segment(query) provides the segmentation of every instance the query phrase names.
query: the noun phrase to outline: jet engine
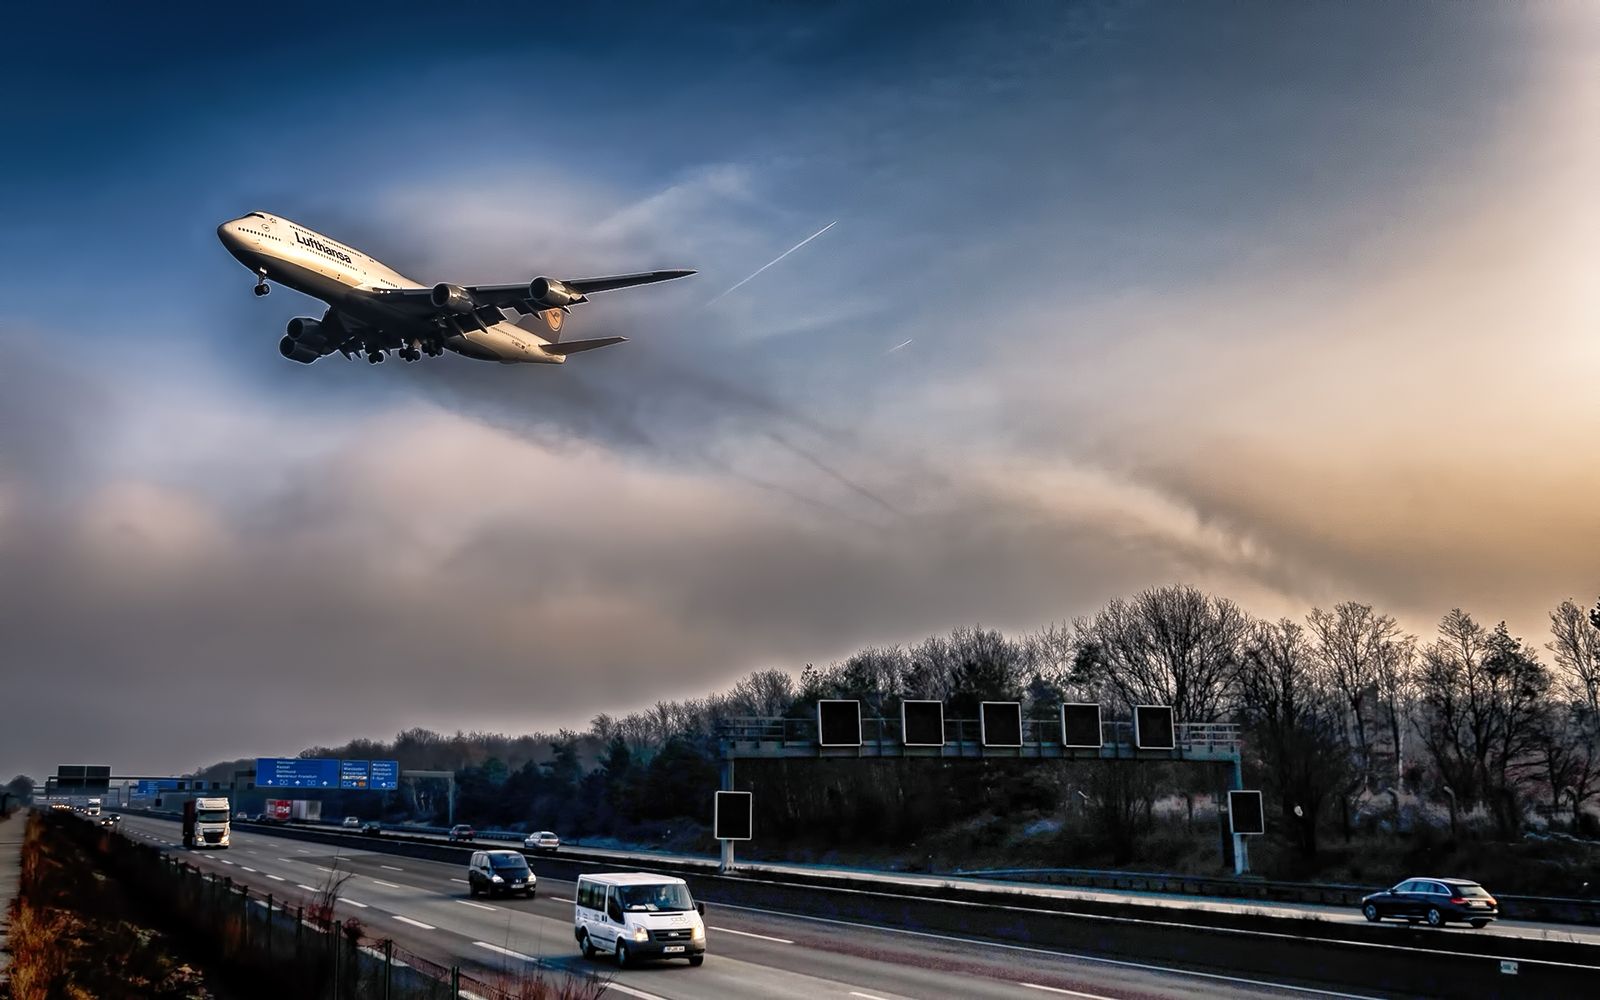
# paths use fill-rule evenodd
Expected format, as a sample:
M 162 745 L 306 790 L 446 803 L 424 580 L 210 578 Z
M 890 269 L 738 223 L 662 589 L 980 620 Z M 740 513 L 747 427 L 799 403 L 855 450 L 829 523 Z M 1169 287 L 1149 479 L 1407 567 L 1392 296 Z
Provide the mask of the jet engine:
M 476 304 L 468 292 L 462 287 L 441 282 L 432 289 L 430 297 L 432 304 L 438 309 L 454 313 L 467 313 L 472 311 Z
M 319 346 L 326 340 L 321 321 L 306 317 L 296 317 L 289 321 L 286 332 L 288 339 L 295 341 L 305 341 L 308 346 L 315 347 Z
M 304 364 L 309 364 L 321 358 L 321 353 L 317 350 L 310 347 L 303 341 L 298 341 L 287 334 L 280 342 L 279 348 L 281 354 L 286 358 Z
M 583 300 L 583 295 L 558 280 L 541 276 L 534 279 L 529 286 L 529 298 L 535 302 L 548 308 L 552 308 L 568 306 Z

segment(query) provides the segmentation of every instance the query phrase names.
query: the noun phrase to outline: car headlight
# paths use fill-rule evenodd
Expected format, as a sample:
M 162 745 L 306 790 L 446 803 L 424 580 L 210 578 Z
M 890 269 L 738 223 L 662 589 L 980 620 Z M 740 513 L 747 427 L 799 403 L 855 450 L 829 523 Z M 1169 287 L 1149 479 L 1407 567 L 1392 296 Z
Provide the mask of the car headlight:
M 648 930 L 642 926 L 634 927 L 632 936 L 634 941 L 639 942 L 643 942 L 648 940 Z
M 492 881 L 496 883 L 500 883 L 504 881 L 502 877 L 498 875 L 492 875 Z
M 692 939 L 697 942 L 704 942 L 705 938 L 705 929 L 701 926 L 697 926 L 693 928 L 692 935 Z

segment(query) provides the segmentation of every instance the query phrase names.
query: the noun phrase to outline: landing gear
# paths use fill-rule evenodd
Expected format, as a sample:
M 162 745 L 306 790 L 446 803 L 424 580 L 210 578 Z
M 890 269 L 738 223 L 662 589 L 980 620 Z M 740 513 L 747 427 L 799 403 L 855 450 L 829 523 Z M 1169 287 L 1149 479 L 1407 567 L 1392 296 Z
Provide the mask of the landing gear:
M 418 348 L 419 342 L 413 341 L 403 347 L 399 352 L 400 357 L 407 362 L 415 362 L 420 360 L 421 354 Z
M 266 280 L 267 276 L 265 270 L 258 270 L 256 273 L 258 278 L 258 282 L 254 287 L 254 294 L 259 297 L 269 294 L 270 288 Z
M 369 364 L 377 364 L 382 362 L 385 356 L 381 350 L 368 350 L 366 354 L 367 360 Z

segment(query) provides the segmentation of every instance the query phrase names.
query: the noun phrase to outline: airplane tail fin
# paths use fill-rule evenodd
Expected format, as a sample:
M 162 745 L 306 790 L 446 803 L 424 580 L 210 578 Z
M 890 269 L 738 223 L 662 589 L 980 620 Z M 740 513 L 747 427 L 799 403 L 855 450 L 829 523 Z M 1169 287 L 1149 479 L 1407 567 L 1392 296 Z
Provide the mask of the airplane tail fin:
M 558 355 L 567 355 L 595 349 L 624 342 L 629 338 L 619 336 L 595 339 L 564 342 L 556 342 L 545 345 L 543 349 L 546 353 Z
M 514 324 L 552 343 L 559 342 L 567 310 L 563 308 L 553 308 L 528 316 L 520 317 Z

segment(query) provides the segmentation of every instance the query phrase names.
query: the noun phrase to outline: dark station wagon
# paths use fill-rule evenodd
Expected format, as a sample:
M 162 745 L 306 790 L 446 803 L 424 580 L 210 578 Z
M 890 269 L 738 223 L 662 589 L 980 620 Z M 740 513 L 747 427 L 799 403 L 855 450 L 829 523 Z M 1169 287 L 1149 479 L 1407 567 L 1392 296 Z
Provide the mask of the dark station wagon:
M 1498 916 L 1498 904 L 1491 894 L 1476 882 L 1458 878 L 1417 877 L 1408 879 L 1387 890 L 1365 896 L 1362 901 L 1362 911 L 1367 920 L 1376 922 L 1386 917 L 1400 918 L 1415 923 L 1426 921 L 1430 926 L 1441 927 L 1450 922 L 1465 922 L 1476 928 L 1482 928 Z

